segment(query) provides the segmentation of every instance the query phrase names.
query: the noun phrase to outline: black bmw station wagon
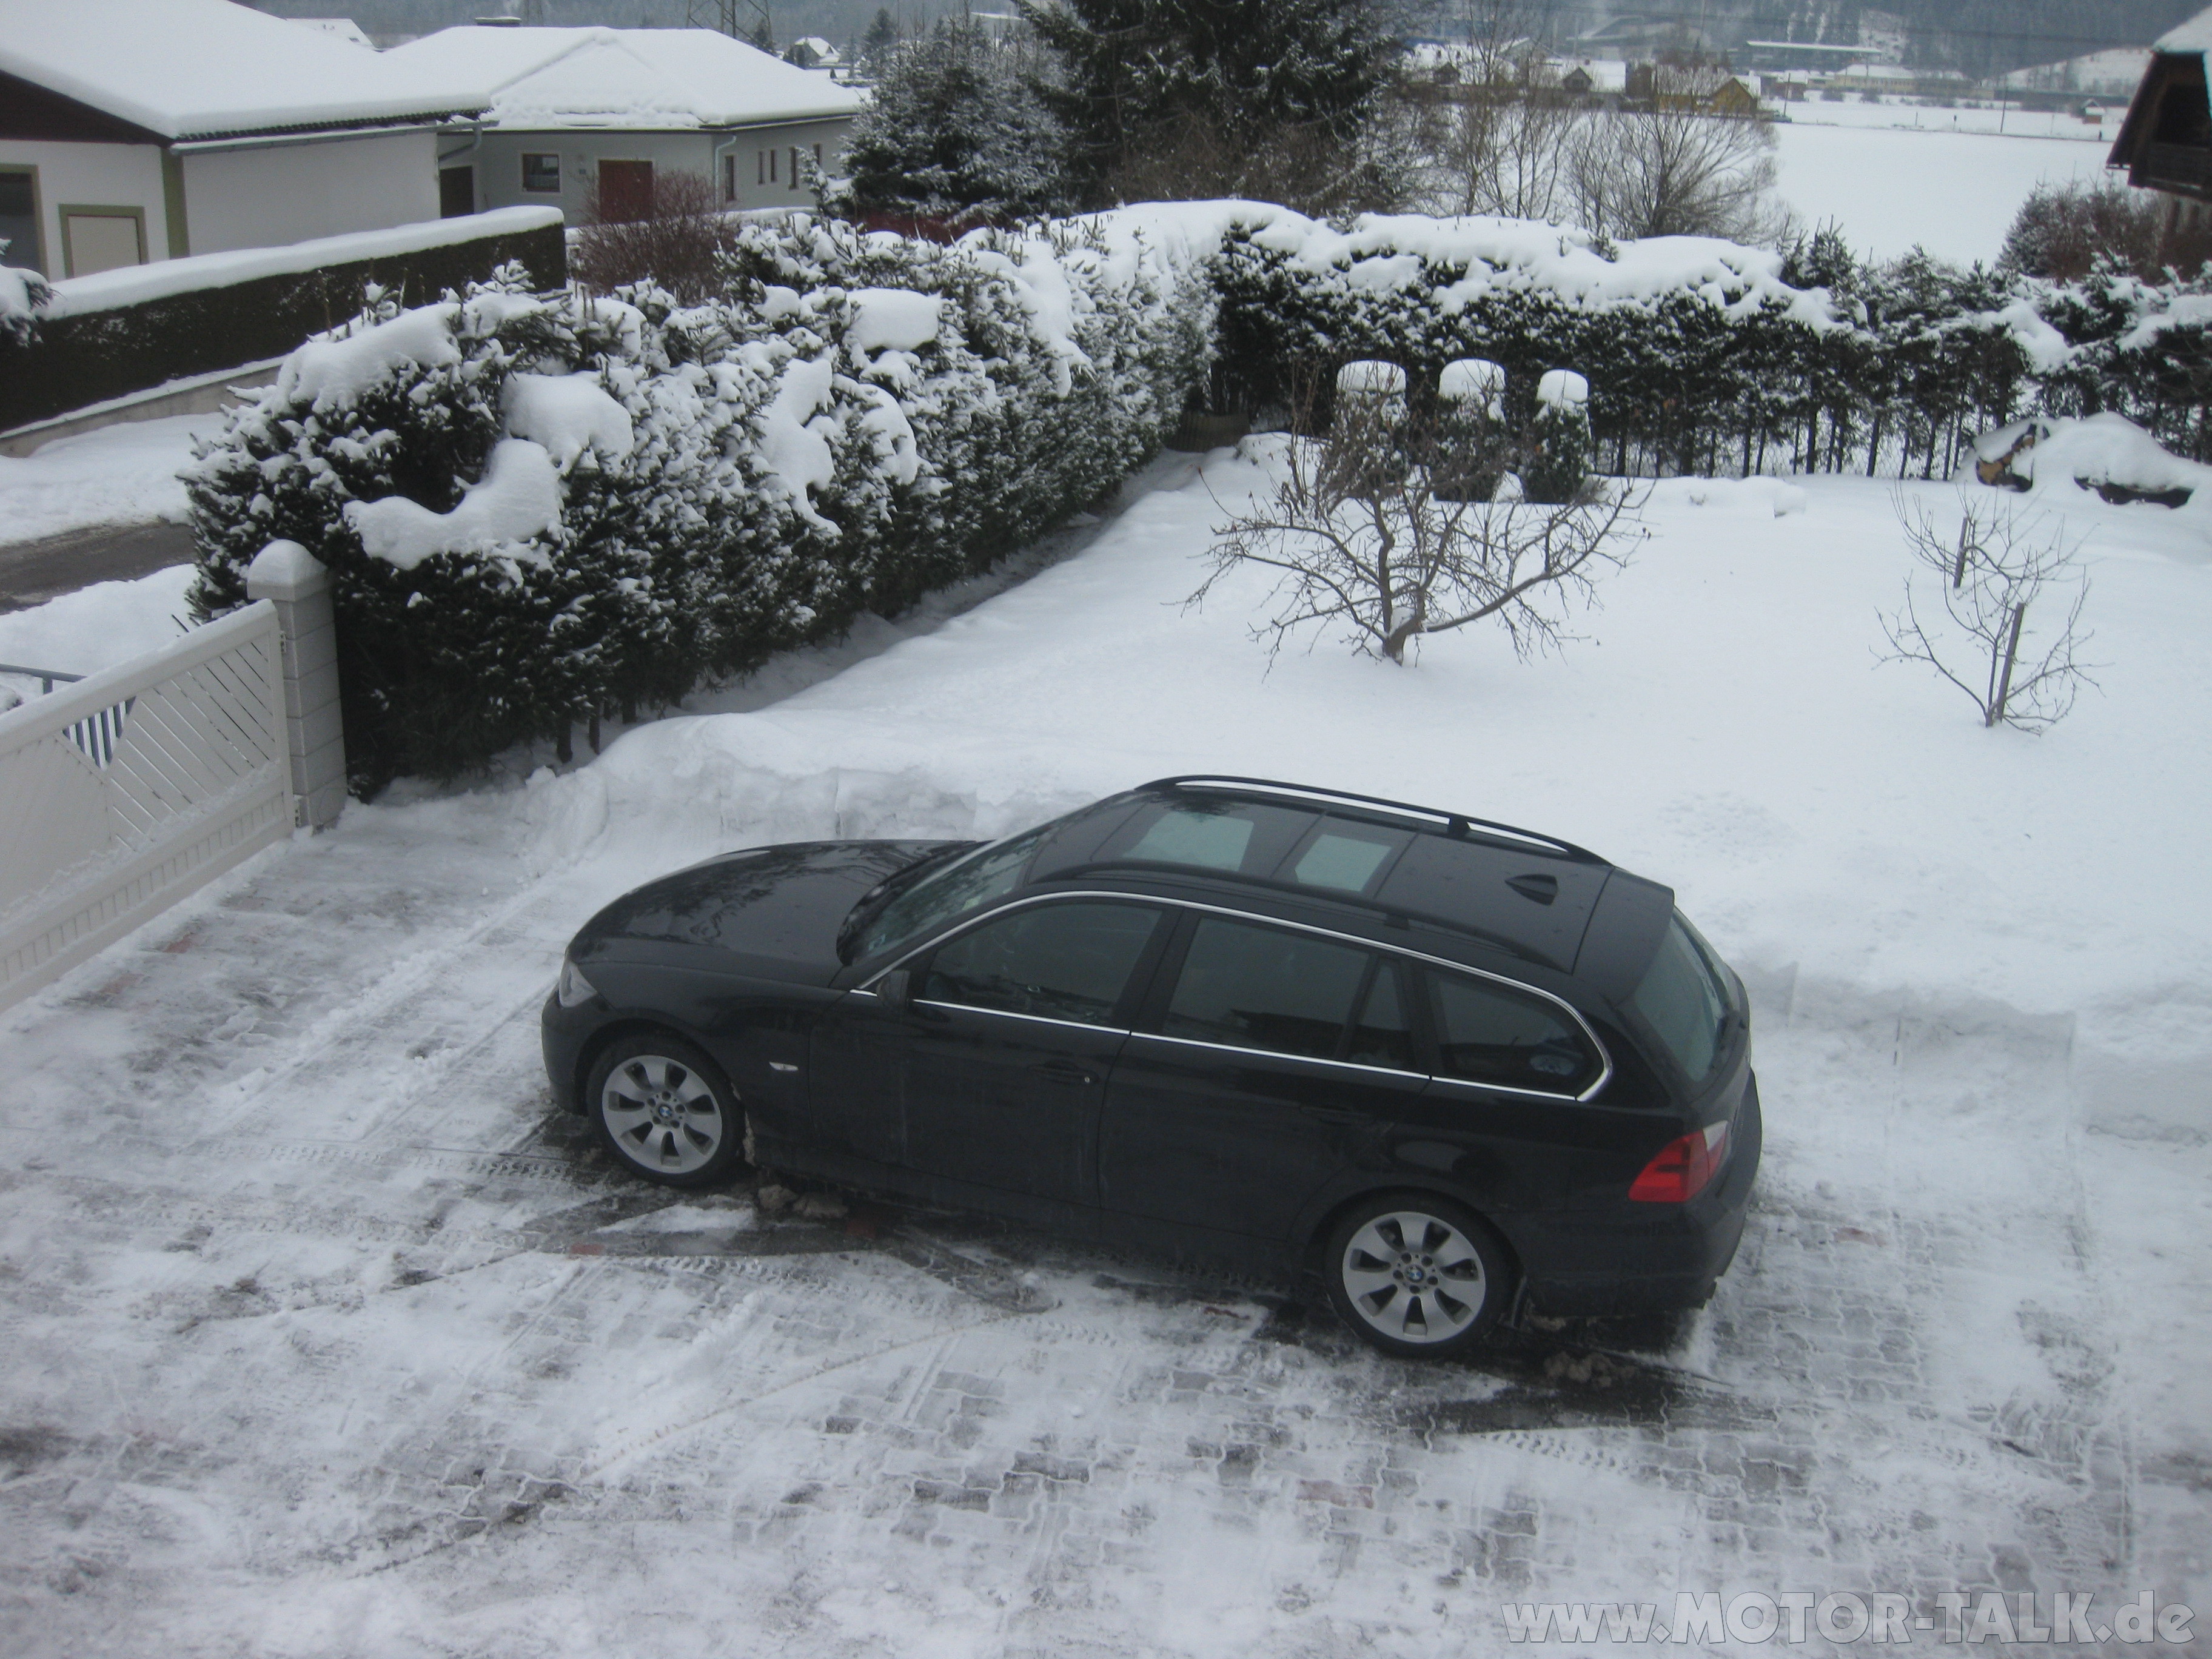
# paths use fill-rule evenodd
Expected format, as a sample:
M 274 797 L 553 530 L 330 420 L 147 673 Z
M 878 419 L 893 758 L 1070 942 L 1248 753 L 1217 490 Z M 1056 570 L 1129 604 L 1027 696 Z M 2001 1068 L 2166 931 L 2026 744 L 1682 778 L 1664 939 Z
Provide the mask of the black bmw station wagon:
M 607 907 L 574 937 L 543 1015 L 544 1055 L 558 1099 L 593 1118 L 619 1158 L 646 1178 L 684 1187 L 724 1181 L 740 1163 L 1009 1218 L 1065 1235 L 1212 1259 L 1263 1274 L 1316 1269 L 1348 1325 L 1386 1352 L 1435 1357 L 1465 1350 L 1522 1301 L 1553 1315 L 1610 1314 L 1701 1303 L 1734 1256 L 1761 1148 L 1744 987 L 1675 908 L 1671 891 L 1563 841 L 1452 812 L 1259 779 L 1180 776 L 1148 784 L 994 844 L 836 841 L 738 851 L 647 884 Z

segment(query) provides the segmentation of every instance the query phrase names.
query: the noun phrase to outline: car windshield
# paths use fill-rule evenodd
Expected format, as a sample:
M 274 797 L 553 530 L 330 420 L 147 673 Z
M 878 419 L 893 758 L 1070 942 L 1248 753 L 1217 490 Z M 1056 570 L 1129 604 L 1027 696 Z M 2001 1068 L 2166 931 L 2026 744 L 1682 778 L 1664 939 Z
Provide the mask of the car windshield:
M 1723 978 L 1703 941 L 1678 911 L 1672 918 L 1654 958 L 1632 997 L 1632 1004 L 1692 1083 L 1700 1083 L 1710 1074 L 1720 1054 L 1730 1005 Z
M 1054 825 L 1046 825 L 982 848 L 936 871 L 892 901 L 858 934 L 853 959 L 863 959 L 899 946 L 1012 890 L 1029 859 Z

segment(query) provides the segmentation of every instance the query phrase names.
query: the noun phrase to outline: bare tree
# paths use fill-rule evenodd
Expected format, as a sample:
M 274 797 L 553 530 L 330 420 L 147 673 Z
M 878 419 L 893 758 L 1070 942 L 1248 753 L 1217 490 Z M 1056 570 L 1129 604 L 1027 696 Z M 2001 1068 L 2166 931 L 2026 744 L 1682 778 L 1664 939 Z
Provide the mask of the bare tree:
M 1788 229 L 1788 216 L 1772 195 L 1776 178 L 1775 139 L 1769 123 L 1760 119 L 1718 117 L 1674 110 L 1635 109 L 1591 114 L 1577 126 L 1565 149 L 1564 188 L 1575 221 L 1594 233 L 1619 240 L 1666 235 L 1705 235 L 1755 243 L 1772 241 Z
M 586 199 L 583 228 L 579 231 L 572 264 L 575 276 L 592 289 L 603 290 L 632 282 L 653 280 L 684 304 L 697 304 L 721 289 L 717 257 L 732 246 L 735 232 L 707 177 L 682 170 L 655 173 L 647 197 L 604 200 L 596 183 Z
M 1974 701 L 1986 727 L 2004 724 L 2034 732 L 2045 729 L 2069 712 L 2081 684 L 2097 684 L 2076 653 L 2093 636 L 2079 628 L 2089 584 L 2060 531 L 2039 533 L 2038 518 L 2023 519 L 2010 503 L 1979 501 L 1961 491 L 1960 520 L 1955 534 L 1941 525 L 1927 504 L 1894 496 L 1893 507 L 1918 568 L 1908 574 L 1903 605 L 1880 619 L 1890 647 L 1877 660 L 1923 663 Z M 1924 591 L 1933 581 L 1945 620 L 1923 619 Z M 2026 618 L 2036 608 L 2039 625 L 2032 631 Z
M 1288 637 L 1311 626 L 1345 625 L 1357 647 L 1402 665 L 1419 638 L 1491 619 L 1504 629 L 1520 657 L 1560 644 L 1573 606 L 1595 600 L 1595 578 L 1626 562 L 1621 544 L 1635 522 L 1635 503 L 1626 490 L 1595 480 L 1575 501 L 1549 506 L 1504 500 L 1445 499 L 1436 485 L 1497 471 L 1497 460 L 1456 453 L 1467 428 L 1404 415 L 1402 403 L 1373 398 L 1341 398 L 1327 436 L 1286 438 L 1281 475 L 1271 495 L 1215 529 L 1214 573 L 1192 598 L 1199 603 L 1223 577 L 1250 565 L 1278 573 L 1273 615 L 1254 631 L 1278 650 Z

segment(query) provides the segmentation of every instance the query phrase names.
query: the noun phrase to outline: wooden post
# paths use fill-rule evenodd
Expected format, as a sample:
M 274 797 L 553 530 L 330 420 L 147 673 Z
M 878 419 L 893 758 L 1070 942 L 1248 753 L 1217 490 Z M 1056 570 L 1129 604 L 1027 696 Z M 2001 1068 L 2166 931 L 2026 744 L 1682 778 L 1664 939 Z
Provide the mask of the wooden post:
M 2026 610 L 2026 602 L 2021 602 L 2014 607 L 2012 623 L 1996 701 L 1985 724 L 1992 726 L 2003 719 Z
M 1959 545 L 1954 571 L 1953 587 L 1955 592 L 1962 586 L 1967 562 L 1972 519 L 1968 516 L 1962 519 Z

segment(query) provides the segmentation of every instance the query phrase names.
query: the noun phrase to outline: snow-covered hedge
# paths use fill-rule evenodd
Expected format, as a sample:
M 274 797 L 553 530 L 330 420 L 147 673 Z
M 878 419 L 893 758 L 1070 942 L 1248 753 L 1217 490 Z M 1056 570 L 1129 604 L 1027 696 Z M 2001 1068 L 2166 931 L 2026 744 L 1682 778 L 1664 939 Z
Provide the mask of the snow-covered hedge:
M 549 287 L 566 280 L 565 242 L 557 211 L 523 207 L 290 245 L 167 260 L 46 284 L 29 271 L 0 274 L 0 431 L 190 377 L 278 357 L 356 308 L 367 283 L 412 296 L 428 296 L 484 276 L 504 263 L 520 262 Z M 25 293 L 10 297 L 23 276 Z
M 1570 368 L 1589 377 L 1597 463 L 1616 471 L 1722 473 L 1780 470 L 1950 472 L 1972 435 L 2036 405 L 2054 415 L 2121 411 L 2179 451 L 2211 459 L 2212 287 L 2200 281 L 2157 288 L 2122 275 L 2061 286 L 1910 258 L 1877 268 L 1857 262 L 1833 236 L 1821 236 L 1786 255 L 1706 239 L 1668 237 L 1608 245 L 1577 230 L 1512 220 L 1365 216 L 1340 231 L 1275 208 L 1238 204 L 1224 213 L 1215 276 L 1221 300 L 1220 395 L 1255 406 L 1294 407 L 1328 386 L 1334 365 L 1378 357 L 1404 364 L 1422 389 L 1453 359 L 1488 358 L 1508 369 L 1508 418 L 1518 425 L 1534 418 L 1534 392 L 1546 371 Z
M 187 479 L 202 562 L 195 607 L 211 615 L 243 601 L 245 565 L 272 538 L 300 541 L 334 571 L 349 760 L 364 793 L 401 773 L 451 776 L 526 739 L 564 740 L 574 723 L 672 702 L 695 688 L 984 566 L 1108 490 L 1158 446 L 1205 365 L 1207 298 L 1201 281 L 1132 222 L 1110 219 L 1032 234 L 979 234 L 951 248 L 810 222 L 745 228 L 726 300 L 685 309 L 649 288 L 592 299 L 537 295 L 522 271 L 408 310 L 380 295 L 361 318 L 293 354 L 276 383 L 204 451 Z

